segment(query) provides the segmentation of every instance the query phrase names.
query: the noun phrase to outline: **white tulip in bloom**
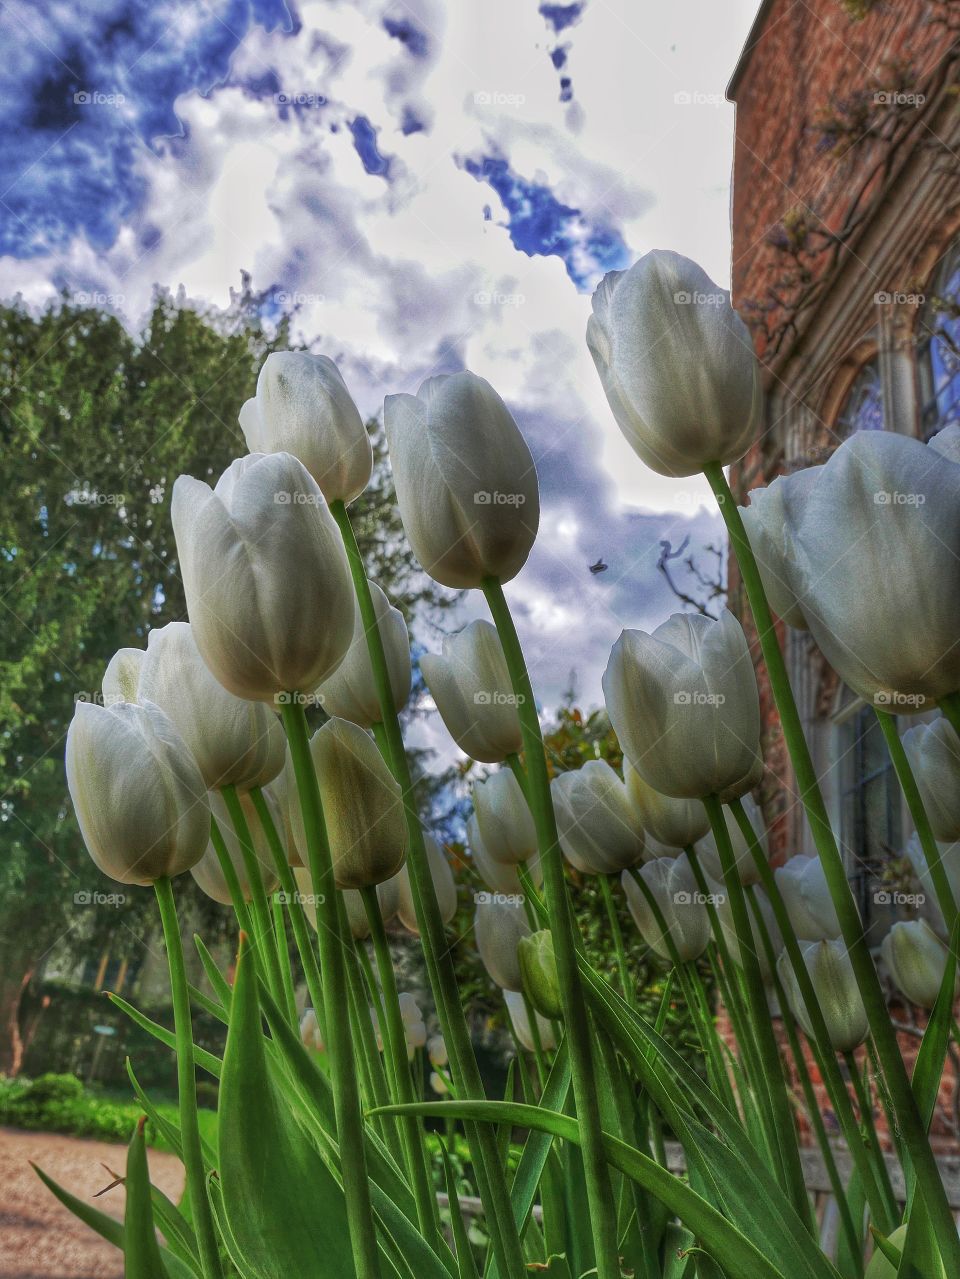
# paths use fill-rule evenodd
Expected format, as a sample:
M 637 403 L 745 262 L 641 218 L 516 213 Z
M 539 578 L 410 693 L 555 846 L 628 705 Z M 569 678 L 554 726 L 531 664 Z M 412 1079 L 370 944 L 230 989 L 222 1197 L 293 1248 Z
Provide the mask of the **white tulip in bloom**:
M 265 704 L 236 697 L 215 678 L 199 653 L 190 623 L 173 622 L 148 634 L 147 650 L 119 650 L 108 667 L 103 683 L 105 700 L 122 695 L 126 701 L 153 702 L 168 715 L 192 752 L 208 789 L 212 791 L 232 784 L 242 792 L 269 784 L 283 768 L 286 746 L 283 730 L 275 714 Z
M 824 1019 L 831 1044 L 835 1052 L 851 1052 L 865 1040 L 869 1030 L 868 1019 L 845 944 L 839 939 L 800 941 L 800 949 Z M 790 1008 L 809 1039 L 815 1038 L 811 1022 L 789 957 L 785 950 L 778 959 L 777 970 Z
M 840 938 L 841 931 L 820 858 L 799 855 L 790 858 L 773 872 L 784 903 L 796 938 L 812 941 Z
M 911 863 L 922 890 L 916 901 L 902 904 L 915 905 L 939 935 L 945 939 L 949 938 L 950 930 L 946 924 L 919 837 L 914 833 L 908 841 L 904 851 Z M 960 841 L 937 841 L 937 854 L 955 900 L 960 902 Z
M 760 875 L 750 848 L 729 808 L 724 808 L 723 812 L 732 847 L 738 879 L 744 886 L 759 883 Z M 698 844 L 695 850 L 700 863 L 707 875 L 719 883 L 723 882 L 723 867 L 712 829 Z M 768 856 L 768 838 L 762 813 L 752 797 L 747 794 L 741 801 L 751 825 L 757 835 L 764 854 Z
M 626 629 L 612 648 L 602 683 L 607 710 L 625 756 L 648 785 L 670 797 L 698 799 L 715 793 L 724 803 L 751 790 L 761 778 L 759 693 L 747 641 L 739 622 L 728 610 L 717 620 L 690 614 L 674 614 L 651 634 Z
M 508 582 L 525 564 L 538 530 L 539 499 L 536 469 L 531 453 L 506 405 L 486 380 L 466 371 L 427 379 L 417 393 L 386 396 L 383 416 L 401 517 L 412 549 L 426 572 L 441 584 L 454 588 L 479 588 L 487 576 Z
M 537 835 L 533 817 L 517 778 L 509 769 L 501 769 L 473 785 L 472 798 L 479 831 L 485 850 L 494 861 L 508 865 L 518 865 L 533 858 L 537 852 Z
M 217 824 L 238 879 L 243 899 L 250 901 L 252 888 L 247 876 L 242 850 L 225 802 L 219 792 L 213 790 L 208 796 L 211 813 Z M 239 797 L 244 813 L 266 892 L 271 894 L 278 886 L 279 880 L 267 840 L 257 813 L 249 796 L 245 794 Z M 202 858 L 191 869 L 191 873 L 202 891 L 210 898 L 224 905 L 230 905 L 232 900 L 227 882 L 216 851 L 210 841 Z M 267 803 L 274 809 L 274 802 L 268 796 Z M 279 815 L 273 811 L 275 823 Z
M 688 962 L 697 959 L 705 951 L 710 939 L 710 923 L 706 906 L 686 854 L 673 858 L 659 858 L 640 867 L 637 873 L 642 877 L 662 912 L 667 931 L 681 961 Z M 629 908 L 639 932 L 648 946 L 667 961 L 672 959 L 668 941 L 644 894 L 628 870 L 624 870 L 621 879 Z
M 927 1009 L 933 1009 L 944 977 L 949 951 L 924 920 L 896 922 L 883 940 L 881 950 L 883 959 L 894 983 L 901 993 L 911 1002 Z M 954 999 L 960 992 L 960 972 L 958 972 L 954 992 Z
M 306 867 L 308 859 L 306 848 L 297 841 L 303 840 L 303 833 L 299 794 L 296 783 L 294 764 L 288 747 L 286 748 L 283 769 L 265 791 L 274 800 L 280 819 L 279 832 L 283 839 L 289 864 L 293 867 Z
M 359 609 L 357 608 L 353 640 L 343 660 L 330 677 L 316 689 L 318 699 L 327 713 L 368 728 L 382 719 L 369 653 L 366 633 Z M 402 613 L 392 605 L 380 587 L 371 581 L 370 586 L 387 664 L 394 710 L 400 712 L 406 704 L 411 690 L 411 666 L 408 631 Z
M 648 785 L 626 758 L 623 767 L 628 796 L 639 816 L 645 832 L 649 838 L 645 840 L 645 856 L 674 854 L 699 841 L 711 828 L 703 803 L 698 799 L 677 799 L 664 795 Z
M 502 762 L 507 756 L 522 751 L 522 738 L 518 711 L 502 646 L 495 627 L 485 620 L 475 620 L 453 637 L 443 639 L 442 655 L 426 654 L 419 661 L 425 681 L 448 731 L 465 754 L 481 762 L 490 763 Z
M 345 889 L 342 895 L 351 936 L 358 940 L 363 940 L 371 934 L 362 897 L 358 890 Z M 311 873 L 306 867 L 295 867 L 293 872 L 296 883 L 299 903 L 313 928 L 317 928 L 317 900 L 314 894 Z M 385 923 L 396 915 L 396 876 L 376 886 L 377 898 L 381 915 Z
M 309 744 L 318 780 L 337 888 L 346 889 L 376 885 L 393 877 L 403 864 L 407 846 L 407 831 L 401 791 L 372 738 L 355 724 L 332 717 L 314 735 Z M 298 847 L 307 847 L 301 809 L 291 805 L 291 821 Z
M 522 993 L 504 989 L 504 1000 L 516 1038 L 525 1049 L 531 1052 L 535 1050 L 535 1044 L 530 1023 Z M 545 1053 L 556 1049 L 556 1036 L 552 1022 L 535 1012 L 536 1021 L 541 1047 Z
M 301 463 L 288 453 L 251 455 L 233 462 L 211 491 L 206 483 L 181 475 L 173 486 L 172 517 L 187 604 L 197 648 L 215 677 L 237 697 L 273 702 L 279 693 L 310 692 L 333 672 L 349 648 L 354 632 L 355 606 L 352 582 L 341 535 L 316 484 Z
M 452 868 L 448 858 L 435 839 L 426 833 L 424 837 L 428 864 L 442 921 L 445 925 L 450 923 L 456 913 L 457 903 L 457 890 Z M 419 935 L 419 931 L 409 874 L 409 866 L 405 863 L 394 880 L 397 893 L 397 903 L 396 914 L 406 929 L 412 933 Z
M 518 951 L 519 942 L 531 933 L 522 899 L 495 894 L 478 894 L 474 919 L 474 931 L 477 950 L 489 976 L 503 990 L 522 991 L 522 976 Z
M 768 489 L 752 493 L 745 514 L 749 534 L 776 611 L 796 626 L 805 622 L 822 653 L 844 681 L 870 704 L 899 714 L 930 709 L 936 700 L 960 688 L 960 487 L 960 466 L 947 438 L 934 437 L 929 445 L 893 431 L 864 431 L 847 438 L 824 465 L 775 479 Z
M 256 399 L 245 402 L 239 420 L 250 453 L 289 453 L 298 458 L 314 478 L 329 503 L 339 499 L 348 504 L 362 492 L 370 480 L 373 459 L 369 434 L 335 363 L 328 357 L 297 351 L 272 352 L 263 364 L 258 378 Z
M 744 456 L 759 428 L 761 400 L 759 369 L 749 331 L 731 305 L 728 291 L 719 288 L 698 264 L 672 251 L 656 250 L 644 255 L 628 270 L 607 273 L 592 296 L 593 313 L 587 324 L 587 341 L 613 416 L 631 447 L 652 470 L 667 476 L 689 476 L 701 470 L 709 462 L 728 464 Z
M 960 740 L 947 718 L 939 717 L 930 723 L 918 724 L 903 734 L 903 745 L 909 760 L 933 834 L 938 841 L 948 842 L 960 839 Z
M 626 787 L 612 767 L 603 760 L 590 760 L 578 769 L 560 773 L 551 781 L 551 790 L 562 852 L 573 866 L 583 874 L 613 874 L 640 863 L 644 854 L 644 833 L 639 814 L 629 798 Z
M 491 857 L 483 841 L 475 812 L 467 820 L 467 841 L 475 867 L 484 885 L 492 892 L 509 895 L 520 894 L 523 890 L 515 864 L 500 863 Z M 534 862 L 528 864 L 533 868 Z
M 146 884 L 187 871 L 202 858 L 210 835 L 210 814 L 205 785 L 191 753 L 169 718 L 152 703 L 137 705 L 125 702 L 103 707 L 91 702 L 78 702 L 66 741 L 66 771 L 68 787 L 82 836 L 94 863 L 109 877 L 127 884 Z
M 737 935 L 730 901 L 723 884 L 711 882 L 710 887 L 713 894 L 720 923 L 733 962 L 743 968 L 744 960 Z M 783 948 L 782 936 L 776 923 L 771 904 L 762 890 L 754 888 L 761 912 L 772 943 L 774 954 L 777 958 Z M 752 950 L 757 958 L 764 983 L 769 985 L 772 980 L 772 970 L 769 964 L 766 950 L 752 910 L 747 906 L 752 936 Z

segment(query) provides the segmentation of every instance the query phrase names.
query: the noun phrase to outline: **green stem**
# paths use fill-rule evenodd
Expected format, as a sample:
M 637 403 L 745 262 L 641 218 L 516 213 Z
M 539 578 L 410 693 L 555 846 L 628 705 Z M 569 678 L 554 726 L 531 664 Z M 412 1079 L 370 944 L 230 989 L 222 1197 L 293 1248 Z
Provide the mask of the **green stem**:
M 853 1052 L 845 1052 L 843 1056 L 849 1072 L 860 1111 L 861 1126 L 866 1142 L 870 1148 L 877 1166 L 883 1170 L 883 1189 L 888 1199 L 892 1204 L 895 1215 L 897 1211 L 897 1203 L 874 1120 L 874 1107 L 869 1088 L 859 1067 Z
M 291 1026 L 296 1027 L 298 1023 L 295 992 L 289 954 L 289 945 L 286 931 L 283 907 L 278 897 L 275 895 L 270 898 L 274 935 L 280 967 L 280 972 L 284 1003 Z
M 451 950 L 447 941 L 434 887 L 388 671 L 381 633 L 363 560 L 343 501 L 335 501 L 330 508 L 341 532 L 352 575 L 381 711 L 379 738 L 386 750 L 386 760 L 402 792 L 409 843 L 407 861 L 411 891 L 426 964 L 458 1094 L 462 1098 L 483 1099 L 483 1085 L 464 1015 Z M 524 1273 L 523 1251 L 495 1134 L 489 1125 L 470 1122 L 465 1125 L 480 1196 L 501 1276 L 511 1278 Z
M 342 933 L 334 883 L 331 854 L 310 747 L 306 719 L 301 702 L 293 696 L 282 704 L 282 715 L 292 757 L 305 830 L 313 889 L 317 899 L 318 930 L 332 1089 L 351 1244 L 358 1279 L 379 1279 L 380 1271 L 376 1233 L 370 1199 L 353 1042 L 344 1013 L 348 1006 L 349 993 L 345 957 L 347 942 Z
M 583 996 L 577 958 L 581 944 L 569 905 L 544 749 L 533 690 L 513 620 L 499 580 L 486 578 L 483 588 L 503 648 L 519 712 L 528 780 L 528 798 L 536 824 L 545 898 L 553 937 L 567 1039 L 569 1045 L 575 1104 L 580 1127 L 589 1212 L 596 1255 L 598 1279 L 620 1279 L 617 1229 L 610 1175 L 603 1148 L 589 1018 Z
M 610 881 L 611 877 L 601 873 L 598 877 L 600 884 L 600 892 L 604 903 L 614 945 L 620 982 L 624 998 L 628 1004 L 634 1005 L 634 995 L 628 967 L 622 932 Z
M 873 1166 L 863 1145 L 850 1097 L 841 1073 L 819 1001 L 777 881 L 741 801 L 735 799 L 729 806 L 751 852 L 764 890 L 771 905 L 811 1026 L 821 1074 L 859 1174 L 874 1222 L 884 1233 L 890 1233 L 897 1223 L 896 1203 L 884 1192 L 885 1164 L 882 1170 Z
M 262 956 L 270 993 L 279 1006 L 284 1007 L 283 985 L 277 947 L 259 861 L 256 855 L 247 820 L 235 786 L 231 784 L 222 788 L 221 793 L 226 805 L 240 847 L 247 879 L 255 924 L 259 950 Z
M 361 892 L 371 934 L 382 993 L 385 1047 L 392 1065 L 392 1078 L 398 1101 L 405 1103 L 416 1101 L 407 1058 L 405 1037 L 392 958 L 375 887 L 365 887 Z M 422 1124 L 412 1114 L 402 1118 L 401 1129 L 407 1166 L 413 1189 L 420 1232 L 437 1249 L 437 1231 L 436 1203 L 424 1149 Z
M 945 920 L 948 934 L 952 929 L 957 912 L 957 905 L 943 864 L 941 855 L 924 807 L 919 789 L 898 731 L 896 718 L 884 710 L 876 709 L 876 716 L 882 730 L 893 765 L 908 805 L 933 884 L 939 906 Z
M 241 930 L 245 932 L 249 938 L 253 938 L 253 930 L 237 872 L 216 819 L 211 815 L 211 840 L 221 868 Z M 251 947 L 256 954 L 256 946 Z
M 805 737 L 758 568 L 737 505 L 719 463 L 709 463 L 703 470 L 716 496 L 740 570 L 794 770 L 799 793 L 818 852 L 864 1004 L 884 1076 L 895 1112 L 948 1272 L 960 1274 L 960 1238 L 885 1003 L 883 993 L 821 793 L 814 764 Z
M 161 876 L 154 884 L 160 913 L 170 976 L 175 1028 L 181 1139 L 192 1220 L 196 1229 L 203 1279 L 222 1279 L 222 1271 L 211 1207 L 207 1194 L 197 1110 L 196 1083 L 190 1000 L 179 924 L 171 880 Z

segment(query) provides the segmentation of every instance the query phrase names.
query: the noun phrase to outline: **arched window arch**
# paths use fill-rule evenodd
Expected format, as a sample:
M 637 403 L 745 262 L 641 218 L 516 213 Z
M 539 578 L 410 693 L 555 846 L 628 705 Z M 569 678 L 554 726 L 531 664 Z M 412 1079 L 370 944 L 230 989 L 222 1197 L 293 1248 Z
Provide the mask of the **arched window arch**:
M 885 424 L 882 384 L 879 365 L 876 357 L 872 357 L 860 367 L 848 389 L 839 409 L 834 428 L 835 434 L 843 440 L 862 430 L 884 430 Z
M 944 427 L 960 420 L 960 239 L 950 247 L 933 278 L 918 320 L 918 362 L 920 385 L 920 415 L 921 435 L 925 440 Z

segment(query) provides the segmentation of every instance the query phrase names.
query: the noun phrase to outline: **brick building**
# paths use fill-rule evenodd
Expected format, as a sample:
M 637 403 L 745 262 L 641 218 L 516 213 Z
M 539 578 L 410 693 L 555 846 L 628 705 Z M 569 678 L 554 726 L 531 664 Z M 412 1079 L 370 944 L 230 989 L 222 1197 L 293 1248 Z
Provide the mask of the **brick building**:
M 765 383 L 765 431 L 730 479 L 739 500 L 775 476 L 823 461 L 855 430 L 894 430 L 926 438 L 960 414 L 960 0 L 763 0 L 727 92 L 737 108 L 732 207 L 732 287 L 734 303 L 752 329 Z M 891 912 L 877 900 L 881 875 L 888 876 L 910 833 L 910 822 L 872 711 L 840 684 L 805 632 L 784 629 L 782 638 L 797 699 L 854 889 L 874 940 L 886 930 Z M 761 675 L 769 782 L 764 800 L 777 858 L 814 850 L 799 805 L 786 800 L 795 790 L 772 702 Z M 743 601 L 734 568 L 730 580 L 731 606 L 743 617 Z M 954 1110 L 953 1071 L 945 1082 L 947 1114 Z M 902 1040 L 908 1058 L 915 1052 L 915 1032 Z M 940 1126 L 941 1140 L 955 1126 Z

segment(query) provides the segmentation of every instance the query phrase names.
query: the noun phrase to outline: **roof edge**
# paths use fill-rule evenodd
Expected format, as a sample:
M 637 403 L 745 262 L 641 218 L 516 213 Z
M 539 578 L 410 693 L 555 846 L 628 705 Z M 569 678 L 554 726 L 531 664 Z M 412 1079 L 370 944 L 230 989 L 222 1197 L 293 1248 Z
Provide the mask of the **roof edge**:
M 730 101 L 735 101 L 734 95 L 741 79 L 748 65 L 754 49 L 759 42 L 761 32 L 776 0 L 763 0 L 750 28 L 736 65 L 725 90 L 725 97 Z

